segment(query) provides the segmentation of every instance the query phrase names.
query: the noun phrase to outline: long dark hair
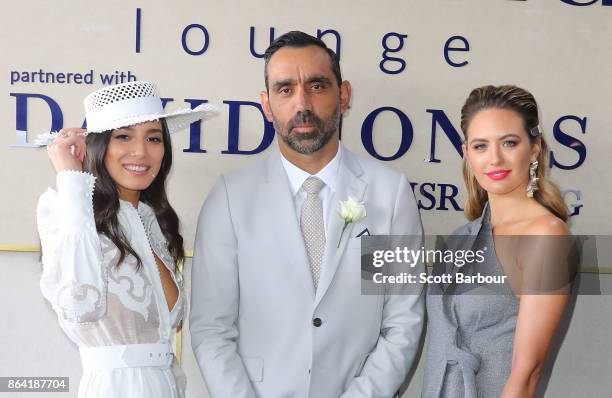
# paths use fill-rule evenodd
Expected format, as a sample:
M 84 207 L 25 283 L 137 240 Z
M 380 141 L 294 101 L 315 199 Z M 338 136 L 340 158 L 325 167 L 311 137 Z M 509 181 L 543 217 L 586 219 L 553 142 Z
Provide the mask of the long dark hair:
M 130 244 L 120 227 L 117 216 L 120 206 L 118 189 L 116 184 L 105 167 L 105 158 L 112 131 L 110 130 L 105 132 L 88 134 L 86 138 L 86 154 L 83 169 L 97 177 L 93 195 L 94 216 L 97 232 L 106 235 L 115 244 L 120 253 L 117 266 L 123 261 L 126 255 L 130 254 L 136 258 L 140 267 L 142 263 L 140 258 Z M 172 164 L 172 150 L 171 141 L 165 119 L 161 119 L 164 153 L 159 172 L 151 184 L 144 190 L 140 192 L 140 200 L 150 206 L 154 212 L 162 232 L 168 243 L 168 249 L 177 266 L 184 258 L 183 239 L 179 231 L 179 220 L 176 213 L 168 201 L 165 186 L 166 179 Z

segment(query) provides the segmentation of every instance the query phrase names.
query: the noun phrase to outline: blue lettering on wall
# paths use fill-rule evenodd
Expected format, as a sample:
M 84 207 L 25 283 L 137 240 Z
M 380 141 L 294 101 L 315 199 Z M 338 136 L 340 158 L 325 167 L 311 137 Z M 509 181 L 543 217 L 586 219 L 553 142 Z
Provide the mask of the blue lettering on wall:
M 182 46 L 185 52 L 189 54 L 194 56 L 203 54 L 208 48 L 209 44 L 209 34 L 206 28 L 199 24 L 193 24 L 187 25 L 184 29 L 182 33 Z M 197 50 L 192 50 L 188 47 L 187 42 L 187 36 L 189 32 L 194 28 L 200 30 L 203 34 L 203 44 L 201 49 Z
M 459 36 L 451 36 L 446 42 L 444 46 L 444 58 L 448 64 L 454 67 L 462 67 L 468 64 L 467 60 L 460 62 L 455 62 L 451 60 L 449 54 L 451 51 L 456 52 L 469 52 L 470 48 L 469 43 L 465 37 Z M 460 47 L 450 47 L 456 41 L 461 42 L 462 46 Z
M 137 53 L 141 53 L 140 49 L 141 37 L 140 32 L 141 34 L 141 8 L 137 8 L 136 11 L 136 27 L 135 34 L 136 32 L 135 39 L 136 42 L 135 47 L 135 52 Z
M 435 209 L 440 210 L 448 210 L 446 203 L 447 199 L 452 205 L 455 211 L 460 211 L 464 210 L 458 205 L 455 199 L 459 192 L 457 186 L 450 184 L 445 184 L 441 183 L 437 185 L 441 188 L 440 197 L 440 205 Z
M 333 29 L 329 29 L 325 30 L 317 29 L 317 38 L 322 39 L 327 35 L 333 35 L 335 38 L 335 53 L 339 61 L 341 54 L 341 38 L 339 32 Z M 249 40 L 250 52 L 254 57 L 259 58 L 264 58 L 265 52 L 258 53 L 255 49 L 255 27 L 251 25 L 250 29 Z M 269 31 L 269 45 L 273 42 L 275 38 L 275 28 L 270 26 Z M 333 47 L 328 45 L 331 49 Z
M 560 0 L 564 3 L 575 6 L 588 6 L 598 2 L 597 1 L 599 0 L 593 0 L 585 2 L 580 2 L 572 0 Z
M 573 150 L 578 154 L 578 160 L 572 164 L 562 164 L 555 158 L 553 150 L 550 153 L 550 167 L 557 167 L 564 170 L 572 170 L 581 166 L 586 159 L 587 149 L 583 142 L 569 135 L 562 130 L 561 124 L 566 121 L 572 121 L 577 122 L 580 127 L 582 134 L 586 134 L 587 117 L 582 118 L 572 115 L 567 115 L 558 119 L 555 123 L 553 129 L 553 135 L 557 141 L 564 146 Z
M 364 147 L 371 156 L 381 161 L 390 161 L 402 157 L 410 148 L 414 135 L 412 123 L 408 117 L 399 109 L 392 107 L 382 107 L 374 110 L 365 117 L 361 129 L 361 139 Z M 272 124 L 265 119 L 260 103 L 246 101 L 223 101 L 229 106 L 228 135 L 228 148 L 221 153 L 228 154 L 250 155 L 262 152 L 271 144 L 274 138 L 274 129 Z M 33 93 L 10 93 L 16 100 L 16 143 L 11 146 L 33 147 L 27 141 L 28 99 L 36 99 L 43 100 L 47 105 L 51 114 L 51 126 L 49 130 L 56 131 L 63 127 L 63 116 L 59 104 L 52 98 L 43 94 Z M 584 143 L 565 132 L 565 123 L 573 122 L 578 124 L 581 134 L 586 134 L 587 118 L 573 115 L 565 115 L 556 121 L 553 128 L 553 138 L 562 145 L 576 152 L 578 159 L 573 163 L 568 164 L 559 162 L 558 153 L 550 152 L 550 167 L 557 167 L 564 170 L 571 170 L 580 167 L 586 159 L 587 149 Z M 373 142 L 373 131 L 375 120 L 381 112 L 391 112 L 399 119 L 401 127 L 401 141 L 395 154 L 388 156 L 384 156 L 378 153 Z M 258 146 L 253 149 L 241 149 L 239 145 L 240 125 L 240 111 L 243 106 L 254 107 L 258 109 L 262 117 L 264 128 L 262 139 Z M 455 149 L 458 155 L 462 156 L 460 133 L 454 127 L 442 109 L 426 109 L 432 115 L 431 136 L 429 156 L 426 161 L 434 163 L 442 163 L 436 156 L 436 151 L 438 126 L 441 128 Z M 208 152 L 202 147 L 202 131 L 201 122 L 196 121 L 190 125 L 189 146 L 182 151 L 190 153 L 204 153 Z M 203 99 L 184 99 L 193 108 L 208 101 Z M 164 107 L 174 98 L 161 98 Z M 342 120 L 339 127 L 342 131 Z M 86 128 L 86 120 L 82 126 Z
M 418 199 L 417 202 L 419 209 L 430 210 L 434 208 L 436 203 L 436 199 L 434 195 L 435 187 L 435 183 L 421 183 L 418 191 L 421 196 L 430 201 L 426 206 L 421 198 Z M 416 183 L 411 183 L 414 190 Z
M 574 0 L 559 0 L 564 3 L 575 6 L 589 6 L 594 4 L 598 2 L 598 0 L 592 0 L 583 2 Z M 602 0 L 602 6 L 612 6 L 612 0 Z
M 436 126 L 439 125 L 442 129 L 453 145 L 455 149 L 460 156 L 463 156 L 461 147 L 462 141 L 461 137 L 446 115 L 443 110 L 433 109 L 426 109 L 427 112 L 432 114 L 431 142 L 429 158 L 426 160 L 429 162 L 436 163 L 440 163 L 441 161 L 435 157 L 436 141 Z
M 122 83 L 127 82 L 136 81 L 137 77 L 130 71 L 126 73 L 123 71 L 117 71 L 113 74 L 99 73 L 102 84 L 106 85 L 110 85 Z
M 170 97 L 161 97 L 160 99 L 162 103 L 162 108 L 163 106 L 164 110 L 167 104 L 167 103 L 175 101 L 174 100 L 174 99 Z M 186 99 L 185 101 L 187 101 Z
M 398 159 L 406 153 L 410 147 L 413 139 L 413 127 L 408 117 L 399 109 L 391 107 L 382 107 L 374 110 L 367 116 L 362 125 L 361 132 L 361 137 L 364 147 L 370 155 L 377 159 L 387 161 Z M 385 112 L 388 111 L 398 115 L 401 125 L 401 140 L 399 149 L 394 155 L 387 157 L 382 156 L 376 152 L 373 143 L 373 126 L 376 118 L 381 112 Z
M 385 73 L 390 74 L 398 74 L 402 72 L 406 67 L 406 62 L 402 58 L 394 57 L 389 56 L 388 53 L 396 53 L 402 50 L 404 45 L 404 39 L 408 37 L 407 35 L 394 32 L 389 32 L 383 36 L 382 41 L 382 45 L 384 50 L 382 54 L 382 59 L 378 67 Z M 390 38 L 397 39 L 398 43 L 394 48 L 390 47 L 388 42 Z M 389 62 L 396 62 L 398 65 L 393 69 L 391 69 L 385 65 Z
M 223 103 L 228 104 L 229 108 L 228 139 L 228 149 L 220 153 L 231 154 L 250 155 L 259 153 L 266 149 L 272 142 L 275 134 L 273 125 L 266 120 L 261 106 L 259 103 L 247 101 L 223 101 Z M 239 149 L 240 112 L 241 106 L 249 106 L 257 108 L 261 114 L 264 125 L 264 131 L 262 140 L 258 147 L 252 150 L 243 150 Z
M 183 152 L 192 153 L 204 153 L 208 152 L 201 147 L 201 120 L 199 120 L 190 124 L 189 133 L 189 147 L 183 150 Z M 208 102 L 208 100 L 198 99 L 185 99 L 185 102 L 189 103 L 191 109 Z
M 265 54 L 265 52 L 260 53 L 256 52 L 255 47 L 255 27 L 251 25 L 250 30 L 250 35 L 249 39 L 250 45 L 250 51 L 253 56 L 257 58 L 263 58 Z M 270 45 L 274 40 L 275 36 L 275 28 L 270 26 L 269 31 L 269 41 Z
M 27 142 L 28 98 L 43 100 L 49 107 L 51 114 L 51 125 L 49 131 L 59 131 L 63 126 L 63 115 L 60 107 L 58 103 L 50 97 L 42 94 L 28 93 L 8 93 L 16 99 L 16 143 L 11 146 L 28 147 L 36 146 L 28 143 Z
M 448 211 L 449 209 L 447 203 L 449 201 L 455 211 L 463 211 L 456 199 L 459 193 L 459 188 L 453 184 L 435 183 L 429 182 L 417 183 L 411 182 L 410 184 L 415 195 L 418 208 L 422 210 L 437 210 Z
M 335 52 L 336 55 L 338 60 L 340 60 L 341 54 L 341 40 L 339 32 L 335 30 L 331 29 L 326 30 L 322 31 L 323 30 L 319 29 L 317 31 L 317 38 L 322 39 L 324 35 L 331 34 L 335 37 L 336 41 Z M 328 45 L 328 47 L 330 47 L 331 48 L 332 47 Z

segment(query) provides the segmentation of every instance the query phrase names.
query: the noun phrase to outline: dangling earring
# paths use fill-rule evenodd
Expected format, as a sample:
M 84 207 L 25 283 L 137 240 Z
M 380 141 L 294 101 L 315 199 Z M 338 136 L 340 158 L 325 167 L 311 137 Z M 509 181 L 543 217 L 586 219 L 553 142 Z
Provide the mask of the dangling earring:
M 536 177 L 537 173 L 538 164 L 539 164 L 537 160 L 533 160 L 535 161 L 530 162 L 529 172 L 530 180 L 528 186 L 526 190 L 527 197 L 531 198 L 535 195 L 534 194 L 538 189 L 537 184 L 538 178 Z

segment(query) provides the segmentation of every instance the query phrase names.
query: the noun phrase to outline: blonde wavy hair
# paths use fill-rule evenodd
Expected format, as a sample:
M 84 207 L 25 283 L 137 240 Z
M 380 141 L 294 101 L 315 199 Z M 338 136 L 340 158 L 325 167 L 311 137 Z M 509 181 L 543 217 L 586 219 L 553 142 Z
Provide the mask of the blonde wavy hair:
M 467 129 L 474 116 L 481 110 L 493 108 L 505 109 L 514 111 L 522 118 L 525 131 L 533 146 L 538 138 L 529 133 L 532 128 L 539 126 L 538 107 L 535 99 L 531 93 L 521 88 L 511 85 L 494 86 L 488 85 L 475 89 L 471 92 L 461 110 L 461 130 L 467 143 Z M 537 171 L 537 190 L 534 194 L 534 199 L 563 221 L 568 221 L 568 210 L 557 186 L 547 178 L 548 164 L 548 147 L 542 134 L 538 134 L 540 141 L 540 151 L 537 159 L 539 163 Z M 468 192 L 464 213 L 469 220 L 473 220 L 481 216 L 488 197 L 487 192 L 479 185 L 464 156 L 462 163 L 463 178 Z

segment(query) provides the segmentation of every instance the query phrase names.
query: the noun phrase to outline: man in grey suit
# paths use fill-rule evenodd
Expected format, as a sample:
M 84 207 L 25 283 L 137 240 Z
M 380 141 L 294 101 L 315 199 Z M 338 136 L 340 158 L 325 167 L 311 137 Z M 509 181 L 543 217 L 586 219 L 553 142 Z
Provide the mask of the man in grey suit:
M 278 149 L 241 169 L 221 176 L 207 197 L 200 215 L 194 253 L 190 326 L 193 349 L 212 398 L 261 397 L 265 398 L 296 397 L 326 398 L 347 397 L 393 397 L 406 376 L 416 356 L 422 331 L 424 308 L 422 293 L 402 295 L 361 295 L 360 236 L 366 234 L 422 235 L 419 213 L 410 185 L 404 176 L 372 160 L 357 156 L 339 143 L 339 126 L 342 115 L 348 108 L 351 96 L 350 82 L 342 81 L 337 57 L 323 42 L 302 32 L 289 32 L 275 40 L 265 53 L 266 91 L 260 94 L 265 116 L 273 122 L 278 138 Z M 347 225 L 339 214 L 339 203 L 350 197 L 364 204 L 366 216 Z

